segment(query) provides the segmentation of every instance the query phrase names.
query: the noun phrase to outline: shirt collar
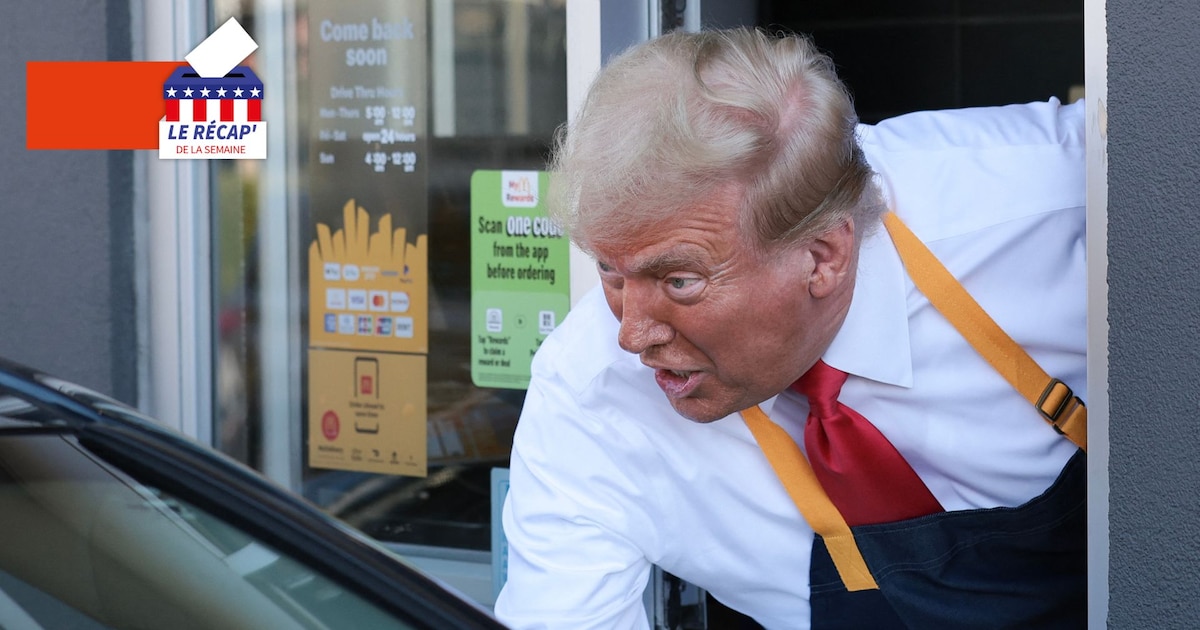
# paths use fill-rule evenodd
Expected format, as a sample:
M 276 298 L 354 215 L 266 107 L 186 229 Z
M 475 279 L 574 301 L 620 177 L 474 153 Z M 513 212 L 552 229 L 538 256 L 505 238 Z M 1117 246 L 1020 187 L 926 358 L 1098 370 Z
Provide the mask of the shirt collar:
M 906 272 L 890 237 L 881 224 L 866 236 L 860 249 L 857 276 L 851 304 L 844 322 L 823 357 L 828 364 L 855 376 L 904 387 L 912 387 L 912 365 L 908 321 Z M 783 397 L 776 395 L 760 403 L 759 407 L 769 415 L 774 416 L 774 407 Z
M 865 237 L 860 249 L 857 276 L 851 304 L 844 322 L 823 357 L 828 364 L 853 375 L 884 383 L 907 387 L 912 387 L 912 359 L 908 326 L 907 281 L 905 269 L 886 230 L 880 224 Z

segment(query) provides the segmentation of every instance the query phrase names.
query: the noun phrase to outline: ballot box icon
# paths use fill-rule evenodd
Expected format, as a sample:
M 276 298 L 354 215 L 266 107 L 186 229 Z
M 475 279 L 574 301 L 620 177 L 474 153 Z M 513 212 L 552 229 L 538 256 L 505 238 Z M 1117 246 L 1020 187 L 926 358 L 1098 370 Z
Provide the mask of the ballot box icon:
M 188 64 L 175 69 L 162 85 L 165 115 L 160 124 L 159 157 L 163 159 L 265 159 L 266 125 L 262 118 L 263 84 L 251 68 L 243 65 L 236 66 L 223 76 L 207 78 L 201 76 Z
M 263 84 L 248 66 L 238 66 L 221 78 L 202 78 L 189 66 L 181 66 L 172 73 L 163 86 L 167 121 L 178 122 L 261 122 Z

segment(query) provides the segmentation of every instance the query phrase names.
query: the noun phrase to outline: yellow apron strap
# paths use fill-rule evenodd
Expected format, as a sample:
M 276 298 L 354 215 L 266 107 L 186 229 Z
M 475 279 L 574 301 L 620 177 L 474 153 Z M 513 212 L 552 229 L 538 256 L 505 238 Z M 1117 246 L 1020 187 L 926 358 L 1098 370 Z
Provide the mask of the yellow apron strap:
M 972 346 L 1057 430 L 1086 451 L 1086 407 L 1061 380 L 1050 377 L 978 304 L 928 249 L 894 213 L 887 212 L 883 220 L 915 285 Z M 798 446 L 784 430 L 768 418 L 757 405 L 740 413 L 789 495 L 813 531 L 822 537 L 843 583 L 849 591 L 878 589 L 847 523 L 828 497 Z
M 1086 407 L 1067 385 L 1055 378 L 1051 378 L 1028 354 L 1025 350 L 1003 331 L 928 249 L 894 213 L 888 212 L 882 217 L 913 283 L 973 347 L 1025 398 L 1029 401 L 1054 428 L 1082 449 L 1086 450 Z
M 864 560 L 847 523 L 825 493 L 808 462 L 797 445 L 784 430 L 768 418 L 757 405 L 741 412 L 742 416 L 787 492 L 811 528 L 824 539 L 827 549 L 844 584 L 849 591 L 879 589 Z

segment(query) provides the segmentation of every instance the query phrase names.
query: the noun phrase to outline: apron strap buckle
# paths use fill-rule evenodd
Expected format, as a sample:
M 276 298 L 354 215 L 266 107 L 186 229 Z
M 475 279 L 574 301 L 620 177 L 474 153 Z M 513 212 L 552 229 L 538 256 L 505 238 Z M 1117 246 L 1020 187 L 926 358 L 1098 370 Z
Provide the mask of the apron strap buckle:
M 1077 400 L 1070 387 L 1058 378 L 1052 378 L 1042 392 L 1035 405 L 1040 413 L 1060 434 L 1064 433 L 1059 422 L 1064 419 L 1064 412 L 1073 407 Z

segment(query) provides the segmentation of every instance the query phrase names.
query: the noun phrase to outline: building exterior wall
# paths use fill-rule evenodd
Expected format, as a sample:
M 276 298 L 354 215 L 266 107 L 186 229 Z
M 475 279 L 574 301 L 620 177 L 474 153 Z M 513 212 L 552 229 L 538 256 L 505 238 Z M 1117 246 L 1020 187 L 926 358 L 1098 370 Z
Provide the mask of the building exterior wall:
M 1195 430 L 1200 401 L 1195 378 L 1200 369 L 1200 193 L 1200 48 L 1194 44 L 1200 17 L 1195 0 L 1166 0 L 1150 3 L 1133 0 L 1108 0 L 1108 197 L 1110 460 L 1110 525 L 1109 628 L 1194 628 L 1200 621 L 1200 532 L 1199 467 L 1200 431 Z
M 11 0 L 4 3 L 0 31 L 0 100 L 7 105 L 0 112 L 0 356 L 26 363 L 133 403 L 136 398 L 137 351 L 134 278 L 133 199 L 133 154 L 128 151 L 26 151 L 25 146 L 25 61 L 30 60 L 118 60 L 131 58 L 130 0 L 97 1 L 93 0 Z M 64 98 L 79 98 L 82 114 L 88 95 L 70 95 L 69 86 L 64 86 Z M 88 124 L 83 117 L 78 121 L 63 121 L 63 125 Z

